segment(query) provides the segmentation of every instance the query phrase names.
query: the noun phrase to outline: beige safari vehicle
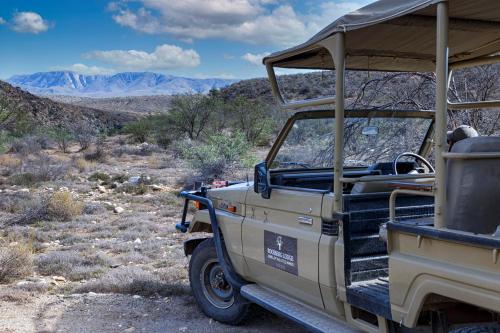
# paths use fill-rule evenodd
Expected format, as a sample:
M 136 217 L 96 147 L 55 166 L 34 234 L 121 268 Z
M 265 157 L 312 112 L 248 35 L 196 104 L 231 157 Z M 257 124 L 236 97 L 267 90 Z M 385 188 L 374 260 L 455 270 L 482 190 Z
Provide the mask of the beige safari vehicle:
M 340 18 L 303 44 L 264 58 L 274 95 L 285 110 L 294 111 L 264 161 L 256 166 L 254 182 L 227 183 L 223 188 L 207 188 L 181 194 L 186 199 L 183 219 L 176 229 L 188 233 L 209 232 L 213 237 L 191 239 L 184 244 L 186 255 L 191 255 L 189 273 L 192 290 L 200 308 L 207 316 L 224 323 L 239 324 L 253 303 L 292 320 L 312 332 L 500 332 L 500 229 L 500 137 L 474 137 L 457 142 L 449 152 L 446 142 L 447 113 L 455 110 L 500 108 L 500 101 L 452 103 L 447 100 L 448 83 L 454 69 L 500 62 L 500 0 L 381 0 Z M 434 72 L 436 77 L 436 110 L 345 110 L 345 70 Z M 335 70 L 336 83 L 331 97 L 289 102 L 281 95 L 274 68 Z M 189 223 L 186 219 L 190 200 L 194 201 L 198 209 Z

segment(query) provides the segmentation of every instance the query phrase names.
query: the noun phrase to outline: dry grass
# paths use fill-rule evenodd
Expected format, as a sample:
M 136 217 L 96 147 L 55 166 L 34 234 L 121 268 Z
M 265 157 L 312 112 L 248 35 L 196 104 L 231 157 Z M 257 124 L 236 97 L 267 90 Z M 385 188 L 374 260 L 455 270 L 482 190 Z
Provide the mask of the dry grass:
M 11 169 L 16 169 L 20 167 L 22 162 L 21 159 L 20 159 L 13 155 L 7 154 L 4 154 L 0 155 L 0 166 L 5 167 Z
M 80 157 L 80 158 L 75 159 L 73 162 L 73 166 L 81 173 L 83 173 L 93 169 L 95 167 L 95 163 L 91 161 L 87 161 L 86 159 Z
M 53 194 L 49 199 L 47 203 L 47 213 L 48 217 L 52 220 L 64 221 L 68 221 L 77 216 L 82 214 L 83 210 L 83 204 L 79 202 L 74 199 L 72 194 L 68 192 L 62 191 L 58 191 Z
M 61 275 L 71 280 L 76 281 L 96 277 L 100 275 L 109 268 L 110 264 L 109 258 L 100 254 L 81 254 L 75 251 L 54 251 L 49 253 L 41 255 L 36 259 L 36 264 L 38 272 L 43 275 Z
M 20 279 L 30 275 L 33 271 L 33 261 L 31 248 L 25 244 L 19 243 L 14 243 L 12 244 L 4 244 L 0 245 L 0 283 L 8 283 L 18 279 Z

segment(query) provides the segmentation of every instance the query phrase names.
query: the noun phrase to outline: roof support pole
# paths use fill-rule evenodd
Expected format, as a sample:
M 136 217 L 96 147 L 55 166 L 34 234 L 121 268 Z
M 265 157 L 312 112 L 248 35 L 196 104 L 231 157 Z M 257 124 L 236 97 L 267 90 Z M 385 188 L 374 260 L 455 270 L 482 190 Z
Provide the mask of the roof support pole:
M 444 207 L 446 203 L 446 167 L 445 160 L 443 155 L 446 149 L 446 131 L 447 109 L 448 75 L 448 45 L 449 5 L 447 1 L 437 3 L 437 25 L 436 48 L 436 109 L 435 132 L 435 161 L 436 165 L 435 190 L 435 228 L 439 229 L 445 227 L 445 211 Z
M 334 61 L 336 77 L 335 88 L 336 93 L 335 98 L 335 130 L 334 165 L 334 203 L 333 208 L 335 212 L 343 212 L 343 185 L 341 181 L 343 177 L 343 169 L 344 135 L 344 123 L 345 101 L 344 91 L 345 85 L 345 34 L 341 32 L 336 34 L 334 53 Z

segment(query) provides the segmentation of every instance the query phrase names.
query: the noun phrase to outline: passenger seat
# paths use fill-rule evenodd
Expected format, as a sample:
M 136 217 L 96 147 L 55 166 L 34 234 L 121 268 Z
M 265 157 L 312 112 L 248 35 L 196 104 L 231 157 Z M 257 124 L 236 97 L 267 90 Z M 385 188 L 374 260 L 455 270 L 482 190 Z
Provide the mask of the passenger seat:
M 447 188 L 446 219 L 445 224 L 447 228 L 481 234 L 494 234 L 500 223 L 500 206 L 499 202 L 500 188 L 500 158 L 484 158 L 480 159 L 447 159 Z M 476 137 L 462 140 L 454 144 L 451 153 L 480 153 L 491 152 L 500 153 L 500 137 Z

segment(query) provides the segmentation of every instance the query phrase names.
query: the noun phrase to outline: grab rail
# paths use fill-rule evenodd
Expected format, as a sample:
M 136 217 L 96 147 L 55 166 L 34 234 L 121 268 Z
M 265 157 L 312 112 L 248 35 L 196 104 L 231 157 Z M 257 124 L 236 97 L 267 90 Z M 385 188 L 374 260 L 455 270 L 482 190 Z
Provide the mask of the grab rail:
M 340 178 L 341 182 L 346 183 L 369 182 L 384 181 L 399 180 L 422 179 L 435 179 L 435 173 L 429 173 L 427 174 L 414 174 L 392 175 L 388 175 L 368 176 L 348 178 L 344 177 Z
M 396 213 L 396 199 L 399 193 L 400 194 L 408 194 L 412 195 L 429 196 L 434 196 L 434 192 L 429 191 L 417 190 L 400 189 L 396 189 L 392 191 L 392 192 L 389 199 L 389 211 L 390 213 L 389 218 L 389 222 L 391 222 L 395 223 Z

